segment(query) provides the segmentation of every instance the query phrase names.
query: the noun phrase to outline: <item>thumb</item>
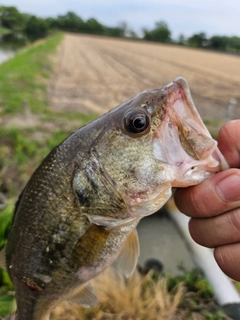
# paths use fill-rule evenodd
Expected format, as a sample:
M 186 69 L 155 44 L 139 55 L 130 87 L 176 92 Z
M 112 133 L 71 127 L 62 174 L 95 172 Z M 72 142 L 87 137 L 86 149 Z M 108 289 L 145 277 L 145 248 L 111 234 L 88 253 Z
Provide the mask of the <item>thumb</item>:
M 240 169 L 229 169 L 224 171 L 223 171 L 195 186 L 183 189 L 177 189 L 174 196 L 176 205 L 178 206 L 179 210 L 188 215 L 192 217 L 204 218 L 214 216 L 228 211 L 236 208 L 240 206 L 240 194 L 239 190 L 240 184 Z

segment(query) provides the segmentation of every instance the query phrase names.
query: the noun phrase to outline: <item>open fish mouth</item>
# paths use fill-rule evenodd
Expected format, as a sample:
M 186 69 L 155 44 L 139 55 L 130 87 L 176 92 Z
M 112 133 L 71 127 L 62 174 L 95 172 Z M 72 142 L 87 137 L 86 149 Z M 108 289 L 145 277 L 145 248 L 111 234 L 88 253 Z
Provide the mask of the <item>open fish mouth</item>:
M 217 146 L 217 142 L 213 140 L 209 132 L 205 126 L 197 111 L 191 96 L 188 84 L 184 78 L 177 78 L 162 89 L 167 92 L 168 96 L 166 103 L 164 116 L 160 124 L 157 128 L 153 140 L 153 152 L 156 158 L 162 162 L 172 165 L 176 175 L 176 178 L 172 185 L 174 187 L 182 187 L 195 184 L 200 182 L 220 171 L 227 169 L 228 165 L 226 161 Z

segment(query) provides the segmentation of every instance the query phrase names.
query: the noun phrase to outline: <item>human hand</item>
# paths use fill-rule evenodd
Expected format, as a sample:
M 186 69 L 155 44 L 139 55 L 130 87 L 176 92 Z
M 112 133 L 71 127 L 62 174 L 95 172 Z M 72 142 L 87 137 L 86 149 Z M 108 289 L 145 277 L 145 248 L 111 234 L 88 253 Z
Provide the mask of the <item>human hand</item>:
M 199 244 L 210 248 L 214 248 L 214 256 L 218 264 L 222 271 L 235 280 L 240 282 L 240 169 L 240 120 L 236 120 L 226 123 L 221 129 L 217 138 L 219 148 L 230 166 L 231 168 L 219 173 L 198 185 L 183 189 L 178 189 L 175 193 L 175 202 L 180 211 L 191 217 L 189 224 L 189 230 L 192 237 Z

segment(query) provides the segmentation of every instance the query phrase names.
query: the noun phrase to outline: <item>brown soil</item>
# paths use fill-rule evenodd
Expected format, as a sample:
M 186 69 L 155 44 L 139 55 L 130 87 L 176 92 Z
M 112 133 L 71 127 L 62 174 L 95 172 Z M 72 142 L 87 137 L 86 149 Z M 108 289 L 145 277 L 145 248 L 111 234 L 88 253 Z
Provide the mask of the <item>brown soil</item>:
M 189 83 L 194 101 L 202 117 L 216 120 L 223 121 L 229 104 L 229 99 L 234 98 L 240 103 L 240 57 L 237 56 L 192 49 L 171 45 L 167 45 L 138 41 L 124 40 L 93 36 L 66 34 L 59 50 L 56 69 L 49 86 L 49 98 L 51 107 L 56 110 L 72 110 L 81 112 L 90 111 L 100 114 L 105 112 L 128 99 L 143 90 L 152 88 L 161 87 L 170 82 L 179 75 L 186 78 Z M 234 109 L 234 117 L 240 117 L 240 107 Z

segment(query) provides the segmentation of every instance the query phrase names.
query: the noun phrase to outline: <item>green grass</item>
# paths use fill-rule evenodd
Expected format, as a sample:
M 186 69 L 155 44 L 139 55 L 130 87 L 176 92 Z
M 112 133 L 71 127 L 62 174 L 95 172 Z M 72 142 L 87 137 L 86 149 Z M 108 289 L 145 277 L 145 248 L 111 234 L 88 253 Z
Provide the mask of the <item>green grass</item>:
M 11 224 L 13 212 L 14 210 L 14 204 L 13 202 L 9 202 L 5 208 L 1 211 L 0 216 L 0 250 L 3 248 L 7 241 L 7 239 Z
M 34 170 L 53 147 L 57 145 L 71 133 L 81 126 L 96 118 L 96 115 L 86 114 L 80 114 L 76 112 L 56 112 L 50 109 L 48 105 L 47 87 L 53 68 L 53 57 L 56 53 L 57 48 L 63 38 L 63 34 L 58 33 L 50 37 L 45 40 L 39 41 L 22 50 L 12 59 L 0 65 L 0 117 L 4 118 L 3 124 L 0 128 L 0 192 L 4 192 L 7 197 L 16 199 Z M 30 119 L 29 124 L 18 127 L 18 121 L 27 122 L 28 114 Z M 16 123 L 11 125 L 11 119 L 15 119 Z M 31 126 L 31 121 L 32 117 L 34 122 L 34 126 Z
M 73 126 L 64 127 L 63 121 L 66 121 L 67 116 L 63 114 L 59 114 L 55 116 L 47 116 L 53 125 L 51 130 L 45 130 L 43 126 L 39 125 L 32 127 L 21 128 L 13 127 L 0 127 L 0 168 L 3 168 L 0 171 L 0 192 L 4 191 L 6 196 L 11 199 L 16 199 L 27 182 L 35 169 L 53 148 L 64 140 L 74 131 L 79 127 L 84 125 L 90 121 L 96 116 L 92 115 L 84 115 L 78 114 L 79 121 Z M 43 119 L 40 123 L 44 123 Z
M 61 41 L 63 37 L 63 34 L 58 34 L 44 41 L 40 42 L 36 45 L 32 45 L 28 48 L 23 50 L 14 58 L 0 65 L 0 103 L 3 107 L 0 114 L 11 114 L 23 111 L 25 103 L 27 103 L 31 111 L 35 113 L 43 112 L 47 106 L 47 102 L 46 79 L 50 76 L 52 68 L 52 63 L 50 57 L 56 50 L 57 46 Z
M 13 294 L 4 294 L 0 296 L 0 317 L 4 317 L 11 313 L 12 313 L 16 311 L 16 304 L 15 299 Z
M 185 293 L 179 306 L 179 310 L 185 310 L 189 317 L 196 313 L 200 315 L 207 320 L 224 320 L 227 318 L 225 313 L 217 303 L 214 297 L 214 293 L 213 289 L 211 285 L 205 277 L 203 273 L 200 269 L 196 268 L 188 271 L 180 265 L 179 270 L 180 274 L 176 276 L 167 275 L 168 290 L 170 291 L 180 284 L 182 284 L 185 288 Z
M 0 317 L 6 316 L 11 310 L 15 309 L 15 301 L 13 293 L 13 286 L 11 281 L 7 273 L 7 272 L 0 268 Z M 9 203 L 0 213 L 0 251 L 2 250 L 7 241 L 8 234 L 10 230 L 11 224 L 14 208 L 14 204 L 13 202 L 9 202 Z
M 5 195 L 8 200 L 8 204 L 4 209 L 0 211 L 0 251 L 6 243 L 11 224 L 14 208 L 14 204 L 21 191 L 35 168 L 52 147 L 60 143 L 68 134 L 67 130 L 60 130 L 55 129 L 51 132 L 45 132 L 41 125 L 42 123 L 41 119 L 46 113 L 52 121 L 54 115 L 48 110 L 47 91 L 48 78 L 51 76 L 52 66 L 51 57 L 56 51 L 58 45 L 63 38 L 63 34 L 58 34 L 44 41 L 39 42 L 23 50 L 14 58 L 0 65 L 0 105 L 1 107 L 0 116 L 5 117 L 4 125 L 0 127 L 0 191 Z M 13 287 L 8 275 L 3 269 L 0 269 L 0 317 L 8 314 L 12 309 L 14 298 L 12 294 Z M 40 118 L 39 125 L 34 127 L 27 127 L 22 128 L 10 126 L 8 122 L 13 116 L 17 118 L 25 111 L 23 107 L 27 105 L 30 112 L 37 114 Z M 48 138 L 38 139 L 38 134 L 43 132 Z M 61 114 L 59 118 L 64 117 Z
M 11 30 L 7 28 L 1 27 L 0 28 L 0 36 L 10 34 L 11 32 Z
M 219 130 L 223 124 L 223 122 L 219 120 L 204 118 L 206 119 L 203 119 L 204 124 L 205 124 L 209 131 L 211 135 L 215 140 L 217 136 L 217 135 L 219 131 Z
M 7 197 L 11 199 L 16 199 L 36 167 L 40 164 L 41 160 L 49 153 L 51 149 L 62 141 L 71 133 L 79 127 L 96 118 L 96 115 L 87 115 L 74 112 L 55 112 L 49 108 L 47 96 L 47 87 L 53 68 L 52 56 L 56 54 L 56 50 L 63 38 L 63 34 L 56 34 L 51 37 L 27 47 L 23 50 L 14 58 L 0 65 L 0 117 L 4 118 L 3 124 L 0 128 L 0 192 L 4 192 Z M 34 117 L 34 126 L 26 125 L 19 127 L 18 122 L 15 124 L 11 124 L 11 119 L 21 120 L 23 123 L 27 117 L 26 110 L 30 117 Z

